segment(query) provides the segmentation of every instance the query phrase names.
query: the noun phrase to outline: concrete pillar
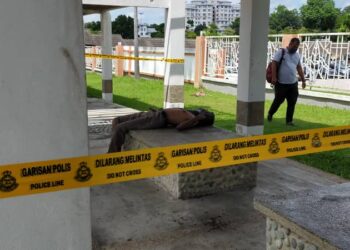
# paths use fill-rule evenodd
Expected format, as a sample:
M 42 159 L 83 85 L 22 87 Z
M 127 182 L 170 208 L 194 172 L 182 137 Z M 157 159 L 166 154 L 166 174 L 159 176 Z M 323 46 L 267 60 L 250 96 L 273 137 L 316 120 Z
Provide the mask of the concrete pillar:
M 237 113 L 236 130 L 239 135 L 254 135 L 263 133 L 264 115 L 265 85 L 265 73 L 267 57 L 268 28 L 269 10 L 269 0 L 243 0 L 241 4 L 240 31 L 239 58 L 238 85 L 237 90 Z
M 109 102 L 113 102 L 113 93 L 112 70 L 112 60 L 108 59 L 102 59 L 102 98 L 107 101 Z M 104 11 L 102 12 L 101 13 L 101 20 L 103 40 L 102 47 L 102 54 L 106 54 L 111 55 L 112 53 L 112 33 L 111 20 L 111 16 L 109 11 Z
M 132 76 L 131 75 L 132 61 L 133 60 L 128 59 L 128 76 Z M 131 46 L 129 46 L 128 51 L 128 56 L 133 56 L 133 51 Z
M 299 35 L 297 34 L 284 34 L 282 38 L 282 48 L 286 48 L 289 44 L 291 39 L 294 38 L 299 38 Z
M 116 60 L 115 61 L 115 76 L 123 76 L 124 74 L 124 60 L 118 59 Z M 120 41 L 116 47 L 115 46 L 116 54 L 117 55 L 123 56 L 124 55 L 124 51 L 123 46 Z
M 185 54 L 185 0 L 178 0 L 176 1 L 169 1 L 169 7 L 167 12 L 167 16 L 165 38 L 165 58 L 184 58 Z M 180 64 L 166 63 L 165 67 L 164 88 L 164 108 L 178 107 L 183 108 L 184 106 L 184 64 Z
M 6 164 L 81 156 L 88 154 L 86 94 L 82 9 L 82 1 L 60 0 L 20 0 L 16 1 L 2 1 L 0 11 L 0 115 L 1 119 L 0 142 L 0 164 Z M 86 250 L 91 249 L 90 198 L 89 188 L 71 190 L 4 199 L 0 200 L 0 248 L 10 250 L 19 249 L 34 250 L 63 249 Z M 0 168 L 1 175 L 5 168 Z
M 139 47 L 138 30 L 138 8 L 136 7 L 134 7 L 134 55 L 135 57 L 139 57 Z M 134 77 L 137 79 L 141 78 L 140 77 L 139 65 L 139 61 L 138 60 L 134 60 Z
M 91 58 L 92 65 L 91 66 L 91 70 L 94 72 L 96 69 L 96 57 L 92 57 L 94 58 Z M 92 54 L 96 54 L 96 48 L 95 46 L 91 48 L 91 52 Z
M 167 26 L 168 16 L 169 10 L 170 9 L 166 8 L 164 10 L 164 28 L 165 30 Z
M 225 70 L 226 53 L 226 49 L 224 48 L 218 50 L 217 55 L 218 60 L 217 61 L 217 67 L 215 73 L 216 71 L 216 77 L 219 78 L 224 78 Z
M 201 87 L 202 85 L 201 77 L 203 76 L 204 67 L 205 53 L 205 37 L 203 36 L 198 36 L 196 37 L 195 50 L 195 69 L 194 82 L 194 86 L 197 88 Z

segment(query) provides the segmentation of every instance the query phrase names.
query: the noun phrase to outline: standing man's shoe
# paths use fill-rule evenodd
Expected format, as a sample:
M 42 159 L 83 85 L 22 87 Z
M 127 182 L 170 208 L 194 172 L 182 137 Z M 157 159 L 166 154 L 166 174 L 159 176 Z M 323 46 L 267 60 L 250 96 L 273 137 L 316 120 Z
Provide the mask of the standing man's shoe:
M 292 122 L 287 122 L 286 125 L 289 126 L 294 126 L 296 125 Z
M 268 114 L 267 119 L 270 123 L 272 120 L 272 115 L 270 114 Z

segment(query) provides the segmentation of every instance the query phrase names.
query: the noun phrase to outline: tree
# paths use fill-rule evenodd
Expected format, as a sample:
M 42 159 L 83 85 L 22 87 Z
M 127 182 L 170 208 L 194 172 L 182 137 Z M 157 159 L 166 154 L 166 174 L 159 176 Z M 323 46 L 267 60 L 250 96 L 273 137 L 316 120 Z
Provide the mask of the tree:
M 194 21 L 192 20 L 188 20 L 187 23 L 186 27 L 187 31 L 188 29 L 192 29 L 194 26 Z
M 99 21 L 91 21 L 93 22 L 89 22 L 84 25 L 86 29 L 88 29 L 91 31 L 89 32 L 96 33 L 98 32 L 101 31 L 101 22 Z
M 336 24 L 336 28 L 338 32 L 346 32 L 350 31 L 350 6 L 348 6 L 344 8 L 341 13 L 337 18 Z
M 234 30 L 234 34 L 237 35 L 239 35 L 240 23 L 240 18 L 236 18 L 234 21 L 232 21 L 229 27 Z
M 165 24 L 163 23 L 159 24 L 154 24 L 150 25 L 150 27 L 155 29 L 157 31 L 153 33 L 151 35 L 152 38 L 164 38 L 165 36 L 164 30 L 165 28 Z
M 308 33 L 313 32 L 308 29 L 304 27 L 301 27 L 296 33 L 300 34 L 304 33 Z
M 134 21 L 132 17 L 124 15 L 120 15 L 113 21 L 112 22 L 112 33 L 115 34 L 119 34 L 125 39 L 133 39 L 134 37 L 134 33 L 133 35 L 134 29 L 134 25 L 133 23 Z
M 205 35 L 210 36 L 215 36 L 219 35 L 218 28 L 216 24 L 215 23 L 211 23 L 205 30 Z
M 294 29 L 290 27 L 288 27 L 284 28 L 281 32 L 277 32 L 280 34 L 280 33 L 285 34 L 297 34 L 299 33 L 299 29 Z
M 197 35 L 196 34 L 194 31 L 186 31 L 185 35 L 186 33 L 186 38 L 189 39 L 195 39 Z
M 273 30 L 274 32 L 281 33 L 281 31 L 286 30 L 296 30 L 300 28 L 301 26 L 301 19 L 299 14 L 297 10 L 296 9 L 290 10 L 285 7 L 287 6 L 282 5 L 278 5 L 275 10 L 271 13 L 269 21 L 270 30 Z
M 350 13 L 350 5 L 345 7 L 344 7 L 342 12 L 345 13 Z
M 230 36 L 235 35 L 235 31 L 231 28 L 229 27 L 225 29 L 222 34 L 228 36 Z
M 200 33 L 201 31 L 206 29 L 207 28 L 205 24 L 199 24 L 201 25 L 197 25 L 194 30 L 194 32 L 197 34 L 195 35 L 200 35 Z
M 336 23 L 337 15 L 340 15 L 340 10 L 336 8 L 333 0 L 307 0 L 307 3 L 300 8 L 301 16 L 303 24 L 306 28 L 314 30 L 329 31 L 334 30 Z

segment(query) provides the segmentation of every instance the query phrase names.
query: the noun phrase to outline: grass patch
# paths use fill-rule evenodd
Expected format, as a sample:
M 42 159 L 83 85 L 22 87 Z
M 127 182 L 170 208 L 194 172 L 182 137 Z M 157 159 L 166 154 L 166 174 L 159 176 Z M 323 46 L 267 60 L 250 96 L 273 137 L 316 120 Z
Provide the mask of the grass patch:
M 298 130 L 335 126 L 349 125 L 350 121 L 350 111 L 337 109 L 297 104 L 294 117 L 294 122 L 298 125 L 294 127 L 286 127 L 285 122 L 286 104 L 282 104 L 271 123 L 265 121 L 264 128 L 264 133 L 267 134 Z M 131 77 L 113 77 L 113 102 L 142 111 L 152 108 L 159 108 L 163 107 L 163 81 L 157 80 L 141 79 L 137 80 Z M 191 109 L 192 108 L 202 107 L 214 112 L 216 116 L 215 126 L 229 130 L 234 131 L 236 118 L 236 97 L 231 95 L 205 90 L 205 96 L 197 97 L 192 95 L 199 90 L 190 85 L 185 83 L 185 108 Z M 350 179 L 350 148 L 347 149 L 293 157 L 292 158 L 305 164 L 312 166 L 348 179 Z M 95 73 L 87 72 L 87 92 L 89 97 L 101 98 L 101 76 Z M 268 100 L 265 103 L 265 114 L 266 114 L 272 102 Z

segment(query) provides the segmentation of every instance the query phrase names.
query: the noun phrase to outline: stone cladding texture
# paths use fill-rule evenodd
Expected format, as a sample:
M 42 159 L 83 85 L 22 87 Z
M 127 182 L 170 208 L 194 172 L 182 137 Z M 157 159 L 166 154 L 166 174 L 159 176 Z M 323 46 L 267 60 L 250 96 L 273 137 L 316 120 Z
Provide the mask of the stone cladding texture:
M 269 250 L 320 250 L 322 249 L 309 242 L 303 237 L 296 234 L 289 229 L 284 227 L 275 221 L 267 217 L 266 224 L 266 249 Z
M 176 174 L 154 178 L 153 181 L 167 191 L 173 196 L 177 198 L 185 199 L 199 197 L 216 193 L 228 191 L 238 188 L 251 188 L 256 185 L 257 167 L 256 163 L 250 163 L 248 164 L 244 164 L 217 168 L 185 173 Z M 145 143 L 134 138 L 127 134 L 124 149 L 128 150 L 146 148 Z

